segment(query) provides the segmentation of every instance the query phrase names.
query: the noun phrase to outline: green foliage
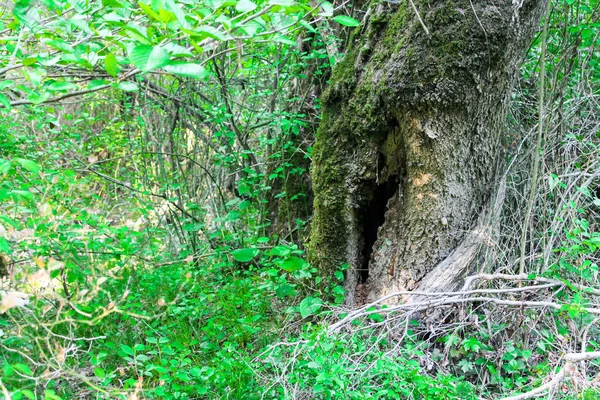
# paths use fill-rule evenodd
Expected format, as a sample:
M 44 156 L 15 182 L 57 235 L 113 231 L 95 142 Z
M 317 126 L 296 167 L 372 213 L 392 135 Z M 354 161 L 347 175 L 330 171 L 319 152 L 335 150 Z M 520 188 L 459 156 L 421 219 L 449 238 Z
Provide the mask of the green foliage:
M 436 333 L 414 321 L 388 331 L 389 319 L 376 309 L 351 332 L 330 333 L 326 326 L 343 311 L 345 264 L 323 277 L 306 259 L 303 244 L 311 206 L 310 184 L 306 182 L 319 111 L 318 98 L 338 54 L 328 54 L 326 45 L 344 42 L 330 33 L 336 27 L 359 27 L 360 14 L 343 15 L 328 1 L 314 7 L 307 2 L 238 0 L 201 2 L 104 0 L 100 1 L 19 1 L 13 12 L 0 16 L 1 121 L 0 134 L 0 398 L 26 399 L 119 398 L 177 399 L 218 398 L 245 399 L 302 397 L 320 399 L 460 399 L 491 398 L 540 386 L 556 368 L 555 356 L 582 344 L 577 334 L 587 329 L 586 351 L 598 351 L 599 341 L 594 317 L 584 310 L 595 304 L 591 293 L 598 284 L 598 178 L 571 182 L 570 175 L 595 176 L 598 149 L 597 132 L 577 131 L 573 126 L 593 119 L 596 109 L 582 105 L 560 139 L 573 154 L 567 173 L 558 168 L 545 171 L 548 191 L 540 202 L 533 249 L 548 250 L 549 257 L 532 257 L 530 274 L 564 281 L 564 287 L 547 289 L 564 308 L 540 315 L 529 310 L 514 312 L 466 310 L 474 321 L 453 322 Z M 547 69 L 562 86 L 557 103 L 575 101 L 584 81 L 598 81 L 596 2 L 565 2 L 552 16 Z M 535 43 L 522 70 L 525 81 L 534 81 L 540 67 Z M 536 122 L 530 106 L 519 120 L 522 124 Z M 597 398 L 597 390 L 586 387 L 581 398 Z M 578 57 L 562 57 L 573 42 Z

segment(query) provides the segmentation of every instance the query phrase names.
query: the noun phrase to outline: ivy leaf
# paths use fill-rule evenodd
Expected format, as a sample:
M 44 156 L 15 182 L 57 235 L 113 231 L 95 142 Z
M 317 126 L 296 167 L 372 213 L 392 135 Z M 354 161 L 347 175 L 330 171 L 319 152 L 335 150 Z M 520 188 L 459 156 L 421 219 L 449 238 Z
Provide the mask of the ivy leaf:
M 129 55 L 129 58 L 132 64 L 140 70 L 146 72 L 161 68 L 167 65 L 170 60 L 170 54 L 165 48 L 158 46 L 139 45 L 132 49 Z
M 348 16 L 343 15 L 339 15 L 334 17 L 333 16 L 333 20 L 338 23 L 344 26 L 353 27 L 359 26 L 360 25 L 359 21 L 355 20 L 355 19 Z
M 312 297 L 305 297 L 299 305 L 299 311 L 302 317 L 305 318 L 317 312 L 321 307 L 323 303 L 321 299 Z
M 182 62 L 174 61 L 163 67 L 164 70 L 171 73 L 175 75 L 193 78 L 202 79 L 208 76 L 206 69 L 202 66 L 198 64 Z
M 242 248 L 244 249 L 239 249 L 232 251 L 232 255 L 236 261 L 241 262 L 248 262 L 252 260 L 259 252 L 259 250 L 258 249 L 248 248 Z

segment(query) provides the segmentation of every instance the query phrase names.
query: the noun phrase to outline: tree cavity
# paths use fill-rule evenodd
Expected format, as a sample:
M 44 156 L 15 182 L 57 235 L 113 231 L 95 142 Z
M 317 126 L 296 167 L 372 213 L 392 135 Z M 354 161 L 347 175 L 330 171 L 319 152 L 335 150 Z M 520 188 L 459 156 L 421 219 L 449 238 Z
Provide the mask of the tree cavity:
M 377 240 L 379 228 L 384 224 L 388 201 L 399 191 L 399 179 L 397 175 L 389 175 L 385 181 L 377 183 L 375 180 L 371 181 L 372 193 L 371 199 L 359 210 L 359 220 L 361 225 L 362 241 L 361 261 L 358 272 L 358 284 L 362 284 L 366 283 L 369 277 L 369 263 L 373 252 L 373 248 Z

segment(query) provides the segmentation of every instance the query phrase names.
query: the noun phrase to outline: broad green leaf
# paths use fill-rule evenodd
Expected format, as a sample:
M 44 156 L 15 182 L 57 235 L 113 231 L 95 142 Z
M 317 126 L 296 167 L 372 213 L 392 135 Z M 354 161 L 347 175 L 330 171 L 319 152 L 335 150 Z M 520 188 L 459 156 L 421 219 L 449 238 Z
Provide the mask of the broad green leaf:
M 50 46 L 67 53 L 73 53 L 74 51 L 73 47 L 69 44 L 63 40 L 59 39 L 55 40 L 50 40 L 43 42 L 47 45 Z
M 46 89 L 52 92 L 59 91 L 68 91 L 78 89 L 77 85 L 71 82 L 61 81 L 63 82 L 54 82 L 47 86 Z
M 17 364 L 13 364 L 14 369 L 26 375 L 30 376 L 34 375 L 33 374 L 29 366 L 25 364 L 19 363 L 15 363 Z
M 127 355 L 134 356 L 135 353 L 134 352 L 133 348 L 132 348 L 129 346 L 122 344 L 120 348 L 121 348 L 121 351 Z
M 169 43 L 164 46 L 164 47 L 171 55 L 173 57 L 186 57 L 190 56 L 190 58 L 193 54 L 191 51 L 184 47 L 173 43 Z
M 111 76 L 115 77 L 119 73 L 119 69 L 116 58 L 112 53 L 110 53 L 105 56 L 104 63 L 106 72 Z
M 139 87 L 135 83 L 126 81 L 124 82 L 120 82 L 117 87 L 121 90 L 128 92 L 135 92 L 139 91 Z
M 321 308 L 322 304 L 322 300 L 318 298 L 310 297 L 306 297 L 308 298 L 303 299 L 299 305 L 298 309 L 302 317 L 305 318 L 317 312 Z
M 88 89 L 93 89 L 109 84 L 109 81 L 103 80 L 93 80 L 89 82 L 87 86 Z
M 167 24 L 177 20 L 175 14 L 170 11 L 163 9 L 159 9 L 159 13 L 158 11 L 160 21 Z
M 284 44 L 292 46 L 296 46 L 297 44 L 295 41 L 286 36 L 279 34 L 275 34 L 275 35 L 273 40 Z
M 38 61 L 37 57 L 28 57 L 22 61 L 22 65 L 25 66 L 29 66 L 34 64 L 38 62 Z
M 204 78 L 208 76 L 206 69 L 202 66 L 198 64 L 182 62 L 172 61 L 162 69 L 166 71 L 171 73 L 175 75 L 187 77 L 200 79 Z
M 282 263 L 281 268 L 286 271 L 291 272 L 297 271 L 302 269 L 309 265 L 306 261 L 298 257 L 293 256 L 288 258 Z
M 334 17 L 333 16 L 333 20 L 338 23 L 344 26 L 353 27 L 359 26 L 360 25 L 359 21 L 355 20 L 355 19 L 348 16 L 343 15 L 339 15 Z
M 235 7 L 238 12 L 246 12 L 251 11 L 257 8 L 257 5 L 253 2 L 249 0 L 239 0 L 239 1 Z
M 102 0 L 102 3 L 103 7 L 123 8 L 124 8 L 123 4 L 116 0 Z
M 189 28 L 189 24 L 186 20 L 185 17 L 186 15 L 179 4 L 178 4 L 173 0 L 165 0 L 164 3 L 168 10 L 172 12 L 175 16 L 180 25 L 184 28 Z
M 312 33 L 316 33 L 316 31 L 312 26 L 312 25 L 303 19 L 302 18 L 299 22 L 301 26 L 302 26 L 306 29 Z
M 104 369 L 100 368 L 101 367 L 97 367 L 93 369 L 95 370 L 93 371 L 95 376 L 101 379 L 105 377 L 106 373 L 105 373 Z
M 286 6 L 290 6 L 294 5 L 294 1 L 292 0 L 269 0 L 269 5 L 275 5 Z
M 0 93 L 0 103 L 3 107 L 3 110 L 7 110 L 10 111 L 11 109 L 11 104 L 9 99 L 4 95 Z
M 12 164 L 9 160 L 5 159 L 0 159 L 0 174 L 4 174 L 9 172 L 11 168 Z
M 196 35 L 200 35 L 210 37 L 217 40 L 222 41 L 228 40 L 230 37 L 226 34 L 211 26 L 205 25 L 204 25 L 195 29 L 195 30 L 191 32 Z
M 26 190 L 13 190 L 12 189 L 11 194 L 16 200 L 23 200 L 34 201 L 34 198 L 32 193 Z
M 250 248 L 242 248 L 244 249 L 239 249 L 232 251 L 232 255 L 236 261 L 241 262 L 248 262 L 252 260 L 259 252 L 259 250 L 258 249 Z
M 325 0 L 322 4 L 321 2 L 321 8 L 323 11 L 318 15 L 329 17 L 333 15 L 333 6 L 330 2 L 326 1 Z
M 9 253 L 10 251 L 10 245 L 7 239 L 0 237 L 0 252 L 5 253 Z
M 14 81 L 10 80 L 6 80 L 4 81 L 0 81 L 0 90 L 3 90 L 9 87 L 15 86 L 14 85 Z
M 14 160 L 19 164 L 25 169 L 31 172 L 36 172 L 39 170 L 39 166 L 33 161 L 21 158 L 15 158 Z
M 132 64 L 140 70 L 146 72 L 161 68 L 168 64 L 170 60 L 170 54 L 164 47 L 157 46 L 140 45 L 134 48 L 133 48 L 129 55 L 129 58 Z
M 152 19 L 159 21 L 160 19 L 159 15 L 153 10 L 151 6 L 147 5 L 144 3 L 140 1 L 138 4 L 143 11 Z
M 144 30 L 144 27 L 140 26 L 139 25 L 130 23 L 129 25 L 124 28 L 125 30 L 126 35 L 140 43 L 147 45 L 151 45 L 152 44 L 150 40 L 140 32 Z
M 42 103 L 48 100 L 51 96 L 52 95 L 48 92 L 45 91 L 40 93 L 38 92 L 33 92 L 29 95 L 28 96 L 28 100 L 32 102 L 33 104 L 37 105 Z

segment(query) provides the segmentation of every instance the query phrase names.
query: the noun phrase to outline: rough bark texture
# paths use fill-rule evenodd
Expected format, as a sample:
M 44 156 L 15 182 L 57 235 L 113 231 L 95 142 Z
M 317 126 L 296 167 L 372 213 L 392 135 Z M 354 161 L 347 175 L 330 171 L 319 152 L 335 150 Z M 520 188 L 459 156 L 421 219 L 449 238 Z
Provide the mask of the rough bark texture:
M 368 18 L 355 32 L 346 57 L 335 69 L 330 87 L 324 96 L 324 110 L 313 157 L 313 187 L 315 194 L 315 215 L 312 227 L 310 246 L 312 260 L 327 274 L 344 262 L 351 263 L 346 275 L 346 285 L 350 293 L 348 301 L 354 303 L 353 293 L 357 283 L 366 288 L 370 300 L 395 291 L 416 289 L 423 278 L 452 253 L 469 234 L 490 197 L 496 166 L 502 151 L 501 139 L 511 87 L 521 60 L 540 22 L 543 0 L 528 0 L 518 3 L 502 0 L 421 0 L 414 1 L 429 35 L 408 2 L 373 4 Z

